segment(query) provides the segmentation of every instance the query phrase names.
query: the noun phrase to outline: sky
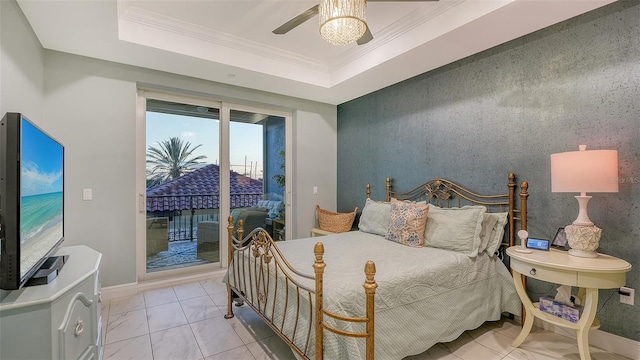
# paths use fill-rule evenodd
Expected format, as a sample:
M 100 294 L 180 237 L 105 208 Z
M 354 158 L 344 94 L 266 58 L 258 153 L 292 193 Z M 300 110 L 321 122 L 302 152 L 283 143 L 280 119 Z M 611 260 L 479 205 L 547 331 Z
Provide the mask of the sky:
M 63 188 L 63 158 L 64 150 L 61 145 L 27 121 L 23 120 L 21 126 L 22 135 L 21 148 L 21 176 L 20 180 L 21 192 L 21 196 L 26 196 L 56 192 L 61 192 Z
M 159 142 L 167 140 L 171 137 L 178 136 L 184 142 L 191 142 L 191 148 L 202 145 L 193 152 L 194 156 L 203 155 L 207 157 L 201 161 L 210 164 L 220 164 L 219 147 L 219 128 L 220 124 L 218 120 L 152 112 L 147 112 L 146 125 L 146 148 L 153 146 L 157 147 Z M 260 125 L 232 122 L 230 128 L 230 153 L 232 169 L 240 174 L 245 173 L 245 156 L 247 173 L 253 163 L 253 177 L 261 178 L 263 169 L 262 143 L 263 139 L 263 127 Z

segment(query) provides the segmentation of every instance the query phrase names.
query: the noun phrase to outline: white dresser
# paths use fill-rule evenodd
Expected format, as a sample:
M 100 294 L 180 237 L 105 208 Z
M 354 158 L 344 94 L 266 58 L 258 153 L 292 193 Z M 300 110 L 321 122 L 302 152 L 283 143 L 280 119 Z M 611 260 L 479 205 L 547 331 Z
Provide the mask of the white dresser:
M 27 287 L 9 293 L 0 304 L 0 359 L 6 360 L 21 359 L 37 360 L 42 359 L 102 359 L 100 276 L 99 270 L 101 259 L 101 254 L 86 246 L 61 247 L 55 255 L 69 255 L 67 262 L 58 275 L 50 284 Z

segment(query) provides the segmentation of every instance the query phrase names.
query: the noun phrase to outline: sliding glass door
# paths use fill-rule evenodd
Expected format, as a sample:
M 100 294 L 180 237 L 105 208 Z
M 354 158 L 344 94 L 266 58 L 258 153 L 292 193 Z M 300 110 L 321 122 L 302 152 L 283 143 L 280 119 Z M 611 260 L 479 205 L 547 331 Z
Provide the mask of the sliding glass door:
M 150 272 L 177 269 L 205 264 L 218 263 L 220 259 L 218 229 L 219 225 L 220 189 L 219 177 L 220 171 L 220 108 L 153 99 L 146 99 L 146 152 L 145 157 L 146 199 L 145 244 L 146 262 L 145 271 Z
M 138 105 L 139 133 L 144 135 L 144 147 L 139 147 L 138 158 L 140 178 L 138 188 L 139 208 L 137 257 L 139 280 L 153 279 L 205 271 L 226 266 L 228 216 L 233 215 L 236 226 L 241 218 L 245 223 L 245 234 L 257 227 L 265 228 L 277 239 L 284 239 L 287 234 L 284 221 L 286 209 L 285 125 L 288 114 L 252 107 L 145 91 L 141 91 Z

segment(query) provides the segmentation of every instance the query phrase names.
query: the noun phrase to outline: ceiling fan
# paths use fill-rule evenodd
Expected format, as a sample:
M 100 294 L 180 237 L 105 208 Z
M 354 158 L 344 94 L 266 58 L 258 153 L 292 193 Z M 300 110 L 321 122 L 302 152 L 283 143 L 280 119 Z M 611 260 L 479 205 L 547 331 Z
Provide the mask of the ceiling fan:
M 364 33 L 360 32 L 361 36 L 358 36 L 356 41 L 359 46 L 367 43 L 373 39 L 373 35 L 370 31 L 369 27 L 366 23 L 364 17 L 367 2 L 412 2 L 439 1 L 437 0 L 361 0 L 357 1 L 333 0 L 321 0 L 321 4 L 318 4 L 298 15 L 272 31 L 275 34 L 280 35 L 285 34 L 310 19 L 317 15 L 321 17 L 320 21 L 321 33 L 324 38 L 328 41 L 338 45 L 345 45 L 347 42 L 338 43 L 328 39 L 323 32 L 322 26 L 328 22 L 337 18 L 347 19 L 351 21 L 355 20 L 361 23 L 359 26 L 364 28 Z M 339 8 L 345 4 L 342 3 L 350 3 L 346 6 L 357 7 L 361 5 L 363 9 L 360 17 L 354 14 L 345 15 L 344 10 Z M 327 7 L 337 8 L 337 10 L 331 9 L 327 10 Z M 333 15 L 337 13 L 341 13 L 338 15 Z M 321 5 L 324 7 L 321 10 Z

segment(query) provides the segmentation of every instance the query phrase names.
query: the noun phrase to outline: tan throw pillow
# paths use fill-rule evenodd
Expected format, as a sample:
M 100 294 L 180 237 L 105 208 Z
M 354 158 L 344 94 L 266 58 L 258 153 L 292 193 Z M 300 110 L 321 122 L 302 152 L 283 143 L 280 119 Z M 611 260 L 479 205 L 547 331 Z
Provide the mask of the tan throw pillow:
M 389 240 L 413 247 L 424 247 L 424 235 L 429 207 L 423 203 L 418 203 L 404 202 L 393 199 L 391 200 L 390 223 L 385 238 Z

